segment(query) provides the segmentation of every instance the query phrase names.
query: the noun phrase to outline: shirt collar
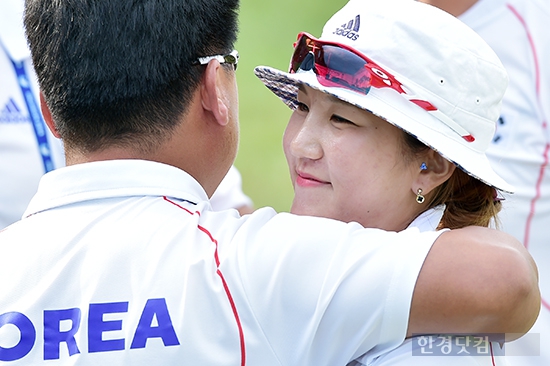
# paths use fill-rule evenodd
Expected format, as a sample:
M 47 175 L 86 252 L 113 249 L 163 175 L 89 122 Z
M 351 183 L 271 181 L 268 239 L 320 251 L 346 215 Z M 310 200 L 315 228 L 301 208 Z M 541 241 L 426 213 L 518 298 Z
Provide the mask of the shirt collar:
M 89 200 L 118 197 L 139 196 L 166 196 L 190 201 L 195 203 L 208 200 L 208 196 L 200 184 L 189 174 L 178 168 L 157 162 L 141 160 L 110 160 L 74 165 L 57 169 L 44 175 L 40 181 L 37 193 L 31 201 L 23 217 L 56 207 Z
M 408 227 L 409 228 L 413 227 L 418 228 L 420 232 L 431 231 L 436 231 L 444 213 L 446 205 L 442 204 L 434 207 L 424 212 L 416 218 L 411 223 Z

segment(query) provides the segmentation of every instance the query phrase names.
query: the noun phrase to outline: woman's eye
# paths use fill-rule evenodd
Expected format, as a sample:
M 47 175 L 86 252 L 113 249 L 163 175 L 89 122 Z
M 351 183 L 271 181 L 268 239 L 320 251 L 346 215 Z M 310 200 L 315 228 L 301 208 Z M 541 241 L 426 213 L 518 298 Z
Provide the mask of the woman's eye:
M 333 121 L 339 123 L 344 123 L 349 124 L 356 125 L 355 123 L 345 118 L 341 117 L 337 115 L 333 115 L 332 118 Z
M 297 101 L 296 104 L 297 104 L 296 109 L 296 110 L 304 112 L 309 112 L 309 107 L 305 104 L 301 102 Z

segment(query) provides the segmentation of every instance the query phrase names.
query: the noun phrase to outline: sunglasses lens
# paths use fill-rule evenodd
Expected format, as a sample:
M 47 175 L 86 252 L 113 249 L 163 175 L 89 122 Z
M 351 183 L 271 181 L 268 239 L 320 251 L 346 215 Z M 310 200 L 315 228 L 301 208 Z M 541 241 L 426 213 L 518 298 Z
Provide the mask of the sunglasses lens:
M 370 69 L 366 67 L 367 63 L 364 59 L 352 52 L 343 48 L 313 40 L 303 35 L 297 43 L 294 54 L 291 61 L 291 73 L 295 73 L 300 69 L 307 71 L 313 69 L 321 85 L 329 87 L 340 87 L 348 89 L 364 94 L 369 92 L 371 85 L 371 74 Z
M 229 55 L 224 55 L 224 56 L 225 63 L 232 64 L 234 67 L 236 71 L 238 63 L 238 58 L 236 57 L 232 54 L 227 54 Z
M 302 36 L 296 43 L 294 52 L 291 61 L 290 68 L 289 72 L 296 73 L 304 61 L 307 55 L 310 53 L 311 49 L 308 44 L 310 40 L 306 36 Z
M 324 65 L 319 67 L 318 79 L 321 84 L 328 87 L 335 86 L 343 87 L 351 90 L 365 94 L 369 92 L 371 85 L 371 75 L 369 69 L 365 67 L 367 63 L 362 58 L 347 50 L 334 46 L 326 45 L 322 47 L 322 59 Z
M 386 71 L 370 59 L 347 45 L 334 42 L 328 42 L 315 39 L 305 33 L 301 33 L 295 45 L 295 49 L 290 64 L 289 73 L 297 73 L 300 69 L 304 71 L 312 71 L 316 74 L 318 82 L 325 87 L 337 87 L 347 89 L 367 96 L 372 86 L 376 89 L 389 88 L 400 94 L 410 102 L 430 113 L 448 126 L 468 142 L 472 142 L 476 139 L 470 134 L 464 128 L 442 113 L 429 101 L 418 97 L 413 90 L 405 91 L 404 85 L 395 78 L 391 73 Z

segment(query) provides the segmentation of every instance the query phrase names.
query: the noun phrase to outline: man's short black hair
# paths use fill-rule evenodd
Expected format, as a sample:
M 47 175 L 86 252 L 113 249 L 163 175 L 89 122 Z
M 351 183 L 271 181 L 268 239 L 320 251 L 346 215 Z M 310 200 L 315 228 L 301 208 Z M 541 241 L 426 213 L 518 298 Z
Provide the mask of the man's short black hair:
M 154 146 L 159 139 L 167 136 L 185 111 L 200 79 L 204 66 L 193 66 L 192 62 L 196 57 L 230 52 L 236 39 L 238 0 L 26 0 L 25 25 L 34 65 L 42 91 L 65 144 L 85 152 L 95 151 L 109 144 L 143 143 L 144 150 Z

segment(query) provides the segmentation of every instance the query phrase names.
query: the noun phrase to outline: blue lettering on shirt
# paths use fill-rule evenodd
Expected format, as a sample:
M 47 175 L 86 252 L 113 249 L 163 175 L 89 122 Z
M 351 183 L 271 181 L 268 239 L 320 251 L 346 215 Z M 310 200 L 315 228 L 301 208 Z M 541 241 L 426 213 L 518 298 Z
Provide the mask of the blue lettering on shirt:
M 174 346 L 180 344 L 178 340 L 169 315 L 165 299 L 150 299 L 147 302 L 143 311 L 130 348 L 132 349 L 139 348 L 145 348 L 147 339 L 152 338 L 162 338 L 163 342 L 165 346 Z M 156 315 L 158 326 L 154 327 L 151 326 L 153 318 Z
M 76 336 L 80 328 L 82 314 L 79 308 L 48 310 L 43 311 L 44 339 L 43 360 L 60 359 L 60 349 L 67 349 L 70 357 L 80 353 Z M 125 349 L 125 338 L 103 340 L 103 333 L 113 331 L 122 331 L 124 325 L 121 319 L 104 321 L 104 314 L 128 313 L 129 302 L 114 302 L 110 303 L 94 303 L 89 305 L 88 324 L 88 353 L 117 351 Z M 160 338 L 165 346 L 176 346 L 180 344 L 173 326 L 165 298 L 148 299 L 143 310 L 131 344 L 130 349 L 146 348 L 147 340 L 153 338 Z M 35 345 L 36 337 L 36 330 L 32 321 L 25 315 L 19 312 L 8 312 L 0 315 L 0 328 L 9 323 L 19 329 L 20 339 L 16 346 L 6 347 L 2 338 L 0 338 L 0 361 L 14 361 L 22 358 L 29 354 Z M 61 331 L 61 322 L 70 323 L 70 329 Z M 66 347 L 61 347 L 62 342 Z
M 116 313 L 124 313 L 128 311 L 128 302 L 119 302 L 116 303 L 90 304 L 88 322 L 88 352 L 101 352 L 123 350 L 125 346 L 125 340 L 123 339 L 102 340 L 102 333 L 108 331 L 122 330 L 122 320 L 103 321 L 103 314 Z
M 80 353 L 80 351 L 76 342 L 75 335 L 80 326 L 81 316 L 81 311 L 77 308 L 71 308 L 73 309 L 55 310 L 44 310 L 44 360 L 59 359 L 60 349 L 60 343 L 66 343 L 68 350 L 70 356 Z M 64 320 L 71 320 L 71 328 L 67 331 L 62 332 L 60 329 L 60 323 Z
M 20 340 L 17 345 L 10 348 L 3 348 L 0 341 L 0 361 L 12 361 L 17 360 L 27 355 L 32 349 L 34 345 L 36 337 L 36 331 L 30 319 L 23 314 L 16 312 L 9 312 L 0 315 L 0 328 L 7 324 L 15 325 L 20 331 L 21 335 Z

